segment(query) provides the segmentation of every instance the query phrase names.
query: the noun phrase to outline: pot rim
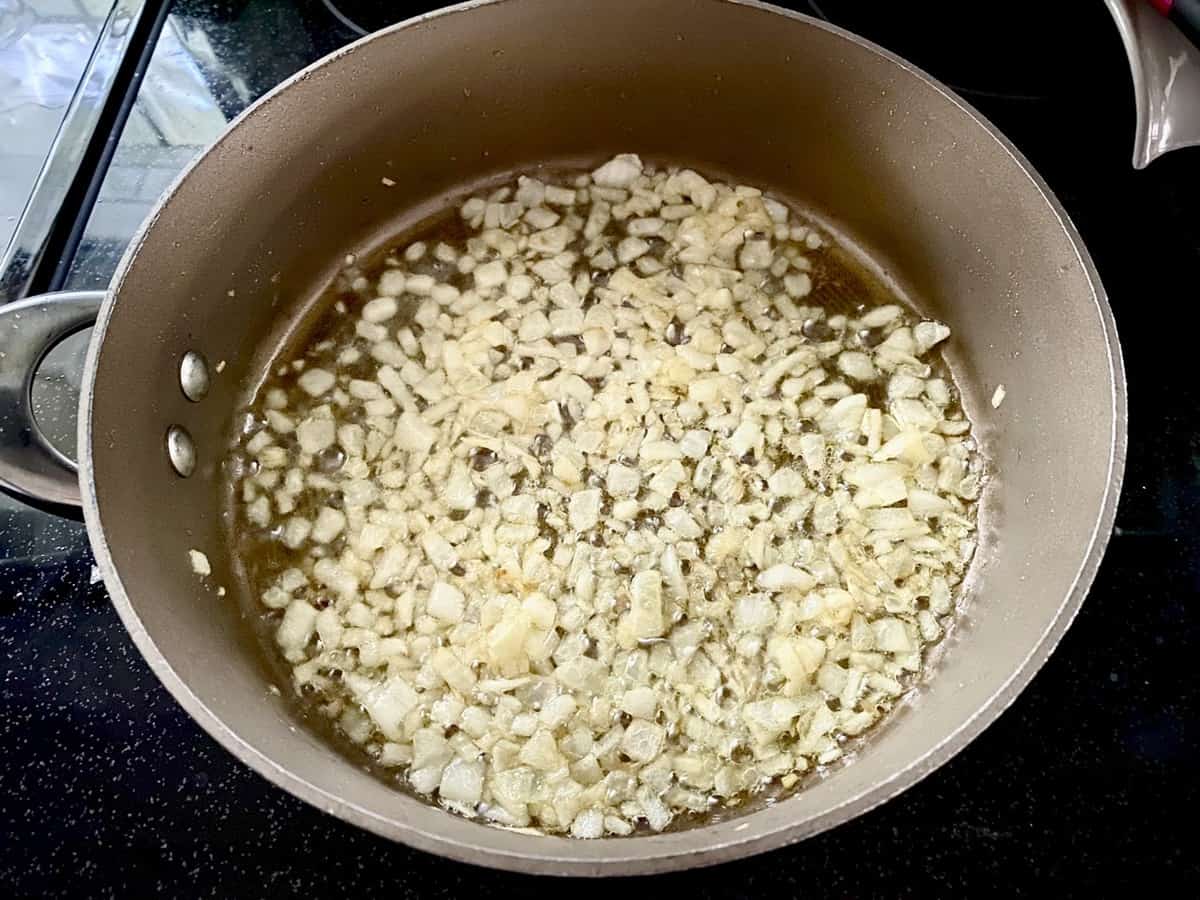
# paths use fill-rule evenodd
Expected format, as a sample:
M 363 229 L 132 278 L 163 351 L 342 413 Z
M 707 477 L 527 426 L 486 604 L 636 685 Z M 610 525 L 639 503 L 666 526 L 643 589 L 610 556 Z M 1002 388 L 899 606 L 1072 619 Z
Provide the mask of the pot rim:
M 980 113 L 929 74 L 882 47 L 828 22 L 755 0 L 713 0 L 782 16 L 826 31 L 879 56 L 930 87 L 965 114 L 999 144 L 1032 183 L 1057 218 L 1091 287 L 1096 310 L 1104 330 L 1112 390 L 1113 427 L 1108 465 L 1108 483 L 1098 517 L 1072 584 L 1046 630 L 1002 686 L 939 744 L 883 780 L 848 797 L 822 814 L 796 822 L 763 824 L 761 811 L 685 832 L 690 845 L 680 849 L 680 833 L 582 841 L 567 838 L 517 835 L 475 822 L 464 837 L 447 834 L 448 829 L 423 827 L 353 804 L 306 781 L 244 741 L 197 697 L 164 657 L 137 615 L 114 562 L 102 525 L 93 468 L 93 395 L 100 349 L 125 276 L 137 258 L 142 242 L 185 178 L 246 119 L 269 106 L 277 96 L 321 68 L 388 34 L 436 19 L 469 13 L 472 9 L 520 0 L 470 0 L 399 22 L 353 42 L 293 74 L 242 112 L 216 141 L 185 168 L 160 199 L 125 250 L 101 309 L 86 361 L 79 419 L 79 468 L 84 517 L 96 561 L 120 619 L 153 672 L 194 721 L 228 751 L 279 788 L 347 822 L 387 838 L 459 861 L 525 873 L 592 876 L 650 874 L 711 865 L 781 847 L 820 833 L 867 812 L 910 787 L 960 752 L 1009 706 L 1046 661 L 1077 614 L 1095 576 L 1112 530 L 1124 471 L 1127 446 L 1127 394 L 1123 362 L 1115 322 L 1098 273 L 1065 209 L 1025 157 Z M 516 851 L 499 843 L 499 836 L 520 838 L 524 845 Z M 449 823 L 453 813 L 437 810 Z

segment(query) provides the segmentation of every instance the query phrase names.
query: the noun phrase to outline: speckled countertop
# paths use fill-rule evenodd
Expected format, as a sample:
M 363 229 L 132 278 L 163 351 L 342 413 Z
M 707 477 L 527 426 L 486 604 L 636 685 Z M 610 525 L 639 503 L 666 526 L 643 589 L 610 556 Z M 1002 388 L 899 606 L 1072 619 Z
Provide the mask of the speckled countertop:
M 689 896 L 921 896 L 960 893 L 1120 893 L 1164 880 L 1193 896 L 1200 885 L 1200 861 L 1189 822 L 1200 798 L 1200 695 L 1192 666 L 1200 639 L 1200 537 L 1195 524 L 1200 507 L 1200 380 L 1194 376 L 1194 331 L 1177 325 L 1195 300 L 1200 258 L 1200 150 L 1176 152 L 1138 174 L 1128 167 L 1133 111 L 1121 47 L 1102 7 L 1034 24 L 1049 32 L 1026 48 L 1015 24 L 992 21 L 986 29 L 959 22 L 967 48 L 950 53 L 915 23 L 856 4 L 823 0 L 794 4 L 857 28 L 957 86 L 1028 155 L 1070 211 L 1096 260 L 1117 317 L 1128 369 L 1131 416 L 1130 458 L 1116 534 L 1082 613 L 1044 669 L 1010 709 L 952 762 L 880 809 L 801 845 L 705 871 L 661 877 L 628 887 Z M 92 575 L 81 529 L 6 502 L 0 512 L 0 896 L 325 896 L 458 897 L 474 893 L 533 898 L 565 885 L 447 862 L 358 831 L 299 802 L 251 773 L 197 728 L 150 674 Z M 257 0 L 248 4 L 187 4 L 194 23 L 226 6 L 224 39 L 244 49 L 254 38 L 236 28 L 248 16 L 297 16 L 311 39 L 297 58 L 313 57 L 353 35 L 335 34 L 312 1 L 282 12 L 280 3 Z M 1070 39 L 1071 64 L 1046 61 L 1045 44 Z M 612 884 L 579 883 L 572 894 L 611 893 Z

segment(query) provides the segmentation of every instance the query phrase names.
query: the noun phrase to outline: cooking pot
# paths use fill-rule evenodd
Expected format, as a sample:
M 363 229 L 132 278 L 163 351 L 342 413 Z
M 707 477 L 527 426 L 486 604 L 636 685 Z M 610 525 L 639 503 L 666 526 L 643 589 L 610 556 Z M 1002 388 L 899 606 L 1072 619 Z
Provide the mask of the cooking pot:
M 23 494 L 58 504 L 81 503 L 95 557 L 118 612 L 151 668 L 198 723 L 234 754 L 279 786 L 351 823 L 423 849 L 469 862 L 531 872 L 593 875 L 655 872 L 719 862 L 800 840 L 860 814 L 923 778 L 965 746 L 1006 708 L 1044 662 L 1081 606 L 1111 529 L 1124 461 L 1127 405 L 1115 325 L 1094 267 L 1060 204 L 1015 148 L 968 105 L 907 62 L 834 26 L 760 4 L 714 0 L 497 0 L 465 4 L 380 31 L 301 71 L 252 107 L 175 183 L 133 241 L 106 296 L 53 295 L 10 305 L 0 313 L 0 388 L 5 415 L 0 433 L 0 481 Z M 242 612 L 254 605 L 233 571 L 222 501 L 222 460 L 232 442 L 235 418 L 279 351 L 302 329 L 346 253 L 366 254 L 469 188 L 541 166 L 591 166 L 620 151 L 768 188 L 807 211 L 923 313 L 949 323 L 954 336 L 946 356 L 991 473 L 980 506 L 980 545 L 965 592 L 963 613 L 931 672 L 852 762 L 773 802 L 760 798 L 735 814 L 669 833 L 580 841 L 488 827 L 431 806 L 374 778 L 312 731 L 271 684 L 271 671 Z M 54 340 L 89 323 L 98 311 L 79 412 L 79 471 L 43 438 L 29 406 L 31 372 Z M 193 547 L 207 554 L 214 572 L 201 580 L 188 563 Z

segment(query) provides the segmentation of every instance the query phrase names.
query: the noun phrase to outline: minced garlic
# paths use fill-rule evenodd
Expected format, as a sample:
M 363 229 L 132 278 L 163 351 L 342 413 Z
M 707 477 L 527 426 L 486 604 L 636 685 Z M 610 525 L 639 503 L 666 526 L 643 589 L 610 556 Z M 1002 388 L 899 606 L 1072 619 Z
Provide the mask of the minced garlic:
M 257 585 L 297 688 L 377 762 L 451 809 L 495 823 L 589 838 L 664 827 L 680 814 L 697 813 L 840 758 L 846 738 L 863 733 L 896 703 L 930 643 L 939 640 L 972 551 L 981 467 L 951 387 L 928 356 L 950 331 L 890 304 L 847 315 L 806 304 L 823 236 L 756 189 L 710 182 L 692 170 L 649 170 L 635 154 L 621 154 L 592 173 L 558 185 L 528 177 L 462 204 L 465 241 L 409 243 L 372 279 L 348 261 L 343 336 L 319 343 L 266 387 L 241 451 L 251 460 L 238 491 L 246 529 L 261 529 L 291 560 Z

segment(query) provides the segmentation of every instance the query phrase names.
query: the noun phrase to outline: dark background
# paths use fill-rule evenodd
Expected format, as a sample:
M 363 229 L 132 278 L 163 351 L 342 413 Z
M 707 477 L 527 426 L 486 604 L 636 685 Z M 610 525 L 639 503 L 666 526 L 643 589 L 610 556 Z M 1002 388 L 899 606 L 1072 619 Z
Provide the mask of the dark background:
M 1194 821 L 1197 804 L 1197 621 L 1198 393 L 1193 315 L 1200 258 L 1200 150 L 1175 151 L 1138 173 L 1130 165 L 1134 113 L 1128 69 L 1116 32 L 1101 2 L 985 4 L 993 14 L 977 22 L 961 10 L 970 5 L 796 0 L 792 7 L 842 23 L 898 52 L 950 84 L 994 122 L 1031 160 L 1069 211 L 1096 261 L 1117 318 L 1129 376 L 1130 454 L 1116 530 L 1092 593 L 1056 653 L 1010 710 L 954 760 L 886 806 L 798 846 L 708 870 L 617 884 L 559 882 L 491 872 L 438 859 L 366 834 L 308 807 L 253 774 L 201 732 L 161 688 L 127 638 L 100 585 L 89 585 L 90 562 L 77 524 L 40 535 L 35 552 L 12 552 L 14 524 L 0 523 L 9 550 L 0 564 L 0 896 L 425 896 L 583 894 L 642 891 L 681 896 L 906 896 L 996 893 L 1122 894 L 1168 883 L 1164 896 L 1194 895 L 1200 880 Z M 296 40 L 308 41 L 300 62 L 354 38 L 318 0 L 227 2 L 180 2 L 175 13 L 241 37 L 247 58 L 279 56 Z M 418 10 L 408 4 L 343 0 L 344 15 L 370 29 Z M 274 27 L 250 27 L 257 21 L 289 23 L 286 41 Z

